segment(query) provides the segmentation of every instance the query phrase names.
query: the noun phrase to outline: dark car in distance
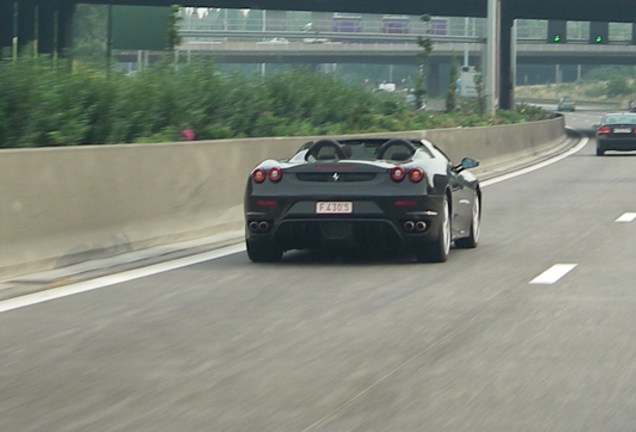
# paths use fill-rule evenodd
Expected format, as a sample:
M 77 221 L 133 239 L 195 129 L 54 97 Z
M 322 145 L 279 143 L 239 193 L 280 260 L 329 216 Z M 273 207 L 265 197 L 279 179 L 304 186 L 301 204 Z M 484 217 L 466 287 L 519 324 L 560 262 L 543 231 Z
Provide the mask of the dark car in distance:
M 266 160 L 253 169 L 248 179 L 244 201 L 247 256 L 254 262 L 270 262 L 280 260 L 284 251 L 295 249 L 322 249 L 350 247 L 383 254 L 397 251 L 413 254 L 418 261 L 446 262 L 453 241 L 459 248 L 475 248 L 479 239 L 481 215 L 481 192 L 477 178 L 467 170 L 478 165 L 475 159 L 464 158 L 459 165 L 453 165 L 447 156 L 434 144 L 425 140 L 386 138 L 353 138 L 340 140 L 323 139 L 303 145 L 293 157 L 285 161 Z
M 557 107 L 557 111 L 569 111 L 574 112 L 576 107 L 576 104 L 574 100 L 570 97 L 566 96 L 567 97 L 562 97 L 559 101 Z
M 595 125 L 596 131 L 596 155 L 603 156 L 605 152 L 609 150 L 622 151 L 631 151 L 636 150 L 636 113 L 626 112 L 607 113 L 602 117 L 601 124 Z

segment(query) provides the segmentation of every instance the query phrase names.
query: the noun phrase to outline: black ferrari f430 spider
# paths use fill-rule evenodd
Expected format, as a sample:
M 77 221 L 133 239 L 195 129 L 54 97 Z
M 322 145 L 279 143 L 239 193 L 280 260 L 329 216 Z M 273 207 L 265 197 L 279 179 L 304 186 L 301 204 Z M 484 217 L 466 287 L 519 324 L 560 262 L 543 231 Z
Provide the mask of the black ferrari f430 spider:
M 478 179 L 466 169 L 478 167 L 478 161 L 465 157 L 459 165 L 454 165 L 438 147 L 426 140 L 404 139 L 354 138 L 341 140 L 324 139 L 304 144 L 292 158 L 282 161 L 266 160 L 253 169 L 248 180 L 244 200 L 246 243 L 248 257 L 255 262 L 270 262 L 280 260 L 284 251 L 295 249 L 318 249 L 336 246 L 351 246 L 371 251 L 411 253 L 419 262 L 442 262 L 447 260 L 452 241 L 458 248 L 475 248 L 479 241 L 481 217 L 481 192 Z

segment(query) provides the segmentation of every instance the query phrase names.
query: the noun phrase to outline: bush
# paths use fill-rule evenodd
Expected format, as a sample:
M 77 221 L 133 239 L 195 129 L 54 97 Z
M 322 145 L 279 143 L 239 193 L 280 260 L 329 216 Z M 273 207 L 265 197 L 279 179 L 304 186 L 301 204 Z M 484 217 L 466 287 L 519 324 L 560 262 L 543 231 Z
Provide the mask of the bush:
M 300 67 L 267 77 L 240 75 L 224 76 L 216 72 L 215 65 L 208 61 L 176 66 L 167 62 L 159 63 L 133 76 L 113 72 L 108 75 L 76 62 L 75 72 L 69 72 L 66 66 L 42 57 L 37 59 L 22 58 L 15 62 L 0 62 L 0 147 L 23 147 L 166 141 L 183 140 L 182 129 L 194 130 L 197 139 L 208 139 L 268 136 L 321 135 L 473 126 L 535 120 L 545 117 L 544 110 L 528 106 L 516 112 L 503 112 L 492 118 L 479 115 L 476 102 L 463 103 L 460 111 L 445 113 L 414 111 L 399 93 L 372 93 L 361 86 L 352 85 L 333 75 L 317 74 Z
M 619 76 L 612 76 L 606 85 L 606 94 L 608 98 L 612 98 L 621 95 L 626 95 L 630 94 L 634 92 L 634 88 L 627 83 L 627 79 L 623 77 Z
M 595 98 L 597 98 L 605 96 L 607 92 L 607 88 L 605 84 L 597 84 L 584 91 L 584 95 L 588 97 Z

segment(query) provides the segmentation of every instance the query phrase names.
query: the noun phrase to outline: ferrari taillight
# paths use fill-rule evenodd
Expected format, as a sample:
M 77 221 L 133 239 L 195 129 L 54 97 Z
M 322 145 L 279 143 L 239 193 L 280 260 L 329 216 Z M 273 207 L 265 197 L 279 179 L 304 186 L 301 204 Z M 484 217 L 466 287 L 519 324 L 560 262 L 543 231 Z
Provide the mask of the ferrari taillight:
M 278 167 L 274 167 L 269 170 L 268 174 L 268 178 L 273 182 L 279 182 L 282 178 L 282 170 Z
M 597 129 L 597 134 L 599 135 L 610 134 L 611 132 L 611 131 L 610 127 L 607 126 L 603 126 Z
M 259 184 L 264 182 L 267 176 L 266 172 L 263 168 L 258 168 L 253 171 L 251 176 L 252 176 L 253 181 L 254 181 Z
M 258 168 L 253 171 L 252 172 L 251 176 L 254 182 L 259 183 L 263 183 L 268 177 L 271 182 L 278 183 L 282 178 L 282 169 L 278 167 L 274 167 L 267 170 L 262 168 Z
M 390 174 L 392 180 L 396 182 L 399 182 L 403 180 L 406 174 L 404 168 L 397 166 L 393 168 L 392 167 Z
M 415 168 L 410 169 L 408 175 L 409 178 L 411 182 L 416 183 L 420 182 L 423 178 L 424 177 L 424 173 L 422 169 L 418 167 L 413 167 Z

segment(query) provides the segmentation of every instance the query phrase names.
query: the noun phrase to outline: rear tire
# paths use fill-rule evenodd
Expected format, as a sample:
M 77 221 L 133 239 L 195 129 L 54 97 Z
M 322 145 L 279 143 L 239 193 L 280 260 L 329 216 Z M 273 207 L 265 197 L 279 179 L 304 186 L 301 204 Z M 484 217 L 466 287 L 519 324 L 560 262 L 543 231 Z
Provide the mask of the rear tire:
M 248 256 L 250 260 L 257 263 L 266 262 L 277 262 L 281 260 L 283 251 L 274 245 L 272 241 L 252 241 L 246 240 L 246 247 Z
M 451 238 L 451 225 L 449 204 L 446 196 L 443 201 L 443 209 L 440 218 L 438 237 L 435 241 L 425 243 L 415 252 L 416 258 L 418 262 L 443 262 L 447 261 L 450 250 Z
M 605 151 L 605 150 L 602 149 L 597 147 L 596 150 L 596 155 L 599 156 L 603 156 Z
M 472 219 L 470 229 L 470 233 L 468 237 L 462 238 L 455 240 L 455 245 L 460 248 L 476 248 L 478 244 L 480 233 L 481 228 L 480 223 L 481 215 L 480 200 L 479 195 L 476 195 L 473 205 L 472 214 Z

